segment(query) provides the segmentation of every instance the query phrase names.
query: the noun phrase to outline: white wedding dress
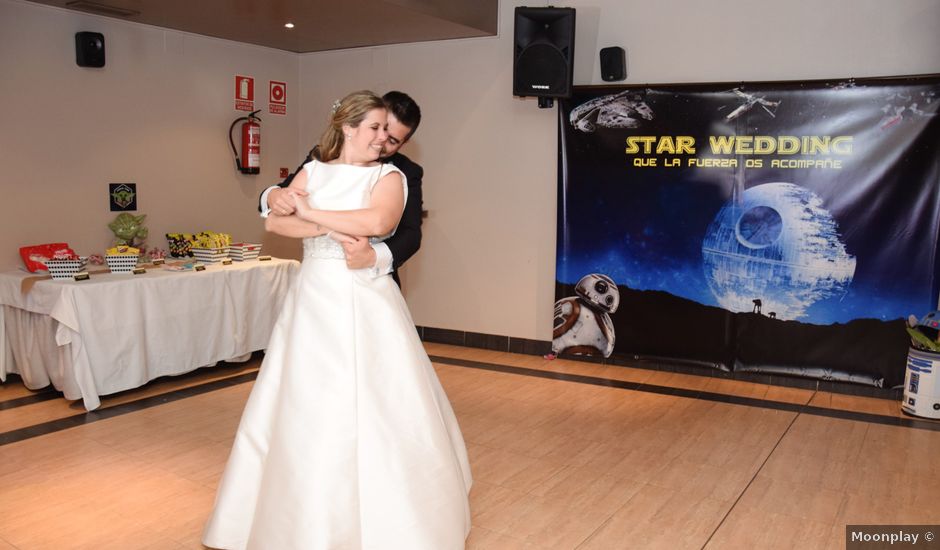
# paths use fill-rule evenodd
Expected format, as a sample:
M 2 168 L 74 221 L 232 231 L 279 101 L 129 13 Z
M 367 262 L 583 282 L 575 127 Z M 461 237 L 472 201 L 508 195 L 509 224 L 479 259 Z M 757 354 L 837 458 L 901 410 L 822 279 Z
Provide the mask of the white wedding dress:
M 345 265 L 342 247 L 328 236 L 304 239 L 304 261 L 275 327 L 260 371 L 246 406 L 202 541 L 209 547 L 225 549 L 288 550 L 380 549 L 385 550 L 461 550 L 470 529 L 468 494 L 472 480 L 465 446 L 454 414 L 418 336 L 406 305 L 392 276 L 372 277 L 367 270 L 351 271 Z M 372 167 L 326 164 L 315 161 L 306 165 L 310 204 L 320 209 L 345 210 L 367 207 L 372 187 L 382 174 L 398 169 L 388 164 Z

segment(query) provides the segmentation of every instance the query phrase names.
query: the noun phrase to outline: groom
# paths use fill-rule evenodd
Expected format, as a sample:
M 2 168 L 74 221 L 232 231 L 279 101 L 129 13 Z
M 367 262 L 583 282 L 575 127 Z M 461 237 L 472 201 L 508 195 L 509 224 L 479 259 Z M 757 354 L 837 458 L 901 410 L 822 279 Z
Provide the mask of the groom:
M 384 241 L 371 245 L 366 237 L 357 238 L 356 243 L 344 243 L 347 267 L 351 269 L 369 269 L 373 277 L 390 273 L 397 284 L 401 285 L 397 269 L 419 249 L 421 240 L 422 208 L 422 167 L 398 151 L 412 136 L 420 123 L 421 115 L 420 109 L 414 100 L 406 94 L 398 91 L 391 91 L 382 96 L 388 111 L 388 137 L 381 155 L 381 161 L 391 163 L 402 171 L 407 179 L 408 193 L 403 213 L 395 234 Z M 261 217 L 265 217 L 272 212 L 281 215 L 291 215 L 294 211 L 293 195 L 306 196 L 306 191 L 286 188 L 303 165 L 313 160 L 315 151 L 311 151 L 300 167 L 283 182 L 264 191 L 260 198 Z

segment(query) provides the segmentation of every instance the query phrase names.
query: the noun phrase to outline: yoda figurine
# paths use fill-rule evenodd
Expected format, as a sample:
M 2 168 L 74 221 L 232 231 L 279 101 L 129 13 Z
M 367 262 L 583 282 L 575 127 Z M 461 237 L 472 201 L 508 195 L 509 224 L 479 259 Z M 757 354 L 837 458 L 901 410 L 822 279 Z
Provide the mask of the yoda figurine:
M 148 229 L 142 225 L 146 215 L 133 216 L 127 213 L 120 213 L 108 226 L 116 236 L 115 243 L 118 245 L 125 245 L 137 248 L 141 248 L 141 246 L 148 235 Z

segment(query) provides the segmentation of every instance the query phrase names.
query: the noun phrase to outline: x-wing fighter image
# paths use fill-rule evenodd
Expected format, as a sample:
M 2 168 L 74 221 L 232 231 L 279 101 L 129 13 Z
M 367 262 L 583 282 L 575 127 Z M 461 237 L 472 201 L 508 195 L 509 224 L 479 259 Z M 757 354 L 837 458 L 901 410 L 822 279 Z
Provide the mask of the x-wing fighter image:
M 738 87 L 731 91 L 744 100 L 743 103 L 731 112 L 725 117 L 728 122 L 751 110 L 756 105 L 760 105 L 771 117 L 775 117 L 774 112 L 769 107 L 777 108 L 781 102 L 764 99 L 764 96 L 759 96 L 743 92 Z

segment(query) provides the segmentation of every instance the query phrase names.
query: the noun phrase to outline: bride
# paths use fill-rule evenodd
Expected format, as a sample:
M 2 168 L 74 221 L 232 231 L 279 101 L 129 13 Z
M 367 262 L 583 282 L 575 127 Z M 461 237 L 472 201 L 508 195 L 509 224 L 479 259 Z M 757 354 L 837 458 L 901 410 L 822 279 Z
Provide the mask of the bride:
M 219 549 L 300 550 L 335 549 L 436 550 L 462 549 L 470 528 L 468 493 L 472 482 L 466 450 L 454 413 L 419 339 L 406 305 L 391 275 L 374 278 L 365 271 L 347 270 L 342 245 L 352 235 L 380 240 L 392 234 L 401 216 L 407 190 L 404 175 L 394 166 L 377 162 L 386 138 L 386 111 L 381 99 L 370 92 L 354 92 L 335 105 L 329 125 L 319 142 L 320 159 L 308 163 L 289 186 L 307 191 L 308 197 L 298 200 L 295 215 L 267 217 L 266 230 L 304 240 L 304 260 L 273 331 L 259 375 L 248 399 L 202 542 Z

